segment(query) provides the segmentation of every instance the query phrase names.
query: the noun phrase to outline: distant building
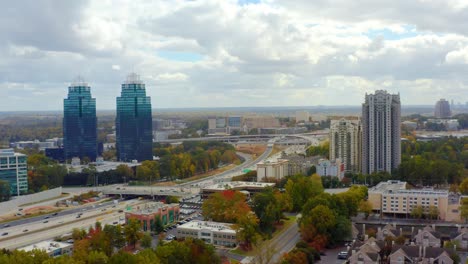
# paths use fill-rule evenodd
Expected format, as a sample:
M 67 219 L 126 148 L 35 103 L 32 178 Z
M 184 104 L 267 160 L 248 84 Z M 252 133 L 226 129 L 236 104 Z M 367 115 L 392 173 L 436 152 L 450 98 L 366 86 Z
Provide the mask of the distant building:
M 180 135 L 182 132 L 179 130 L 162 130 L 154 131 L 153 129 L 153 138 L 155 142 L 159 142 L 161 141 L 168 140 L 170 135 Z
M 151 98 L 146 95 L 145 85 L 137 74 L 133 73 L 128 76 L 126 81 L 122 85 L 121 97 L 117 97 L 116 137 L 117 158 L 121 161 L 129 161 L 136 160 L 141 161 L 148 160 L 152 160 L 152 119 Z
M 336 159 L 333 161 L 328 160 L 324 159 L 320 159 L 317 166 L 316 165 L 317 170 L 317 174 L 322 177 L 325 176 L 332 176 L 337 177 L 341 180 L 344 176 L 345 170 L 344 164 L 342 163 L 340 159 Z
M 267 181 L 269 179 L 279 180 L 287 176 L 289 176 L 288 171 L 288 160 L 280 159 L 276 160 L 278 161 L 269 161 L 261 162 L 257 163 L 256 167 L 257 173 L 257 182 Z
M 258 128 L 258 133 L 261 134 L 296 134 L 308 132 L 306 127 L 285 127 L 283 128 Z
M 306 111 L 296 111 L 295 113 L 295 117 L 296 123 L 303 122 L 309 122 L 310 118 L 310 113 Z
M 73 251 L 73 244 L 61 242 L 59 242 L 48 240 L 50 241 L 43 241 L 27 246 L 16 249 L 20 251 L 25 251 L 27 252 L 35 250 L 43 251 L 51 257 L 56 257 L 64 255 L 72 255 Z
M 156 131 L 165 129 L 171 127 L 171 120 L 161 119 L 154 119 L 152 120 L 153 126 L 152 124 L 153 131 Z
M 430 123 L 441 124 L 445 127 L 446 130 L 450 131 L 454 131 L 458 130 L 459 126 L 459 123 L 457 119 L 428 119 L 426 123 Z
M 183 224 L 177 227 L 177 238 L 185 238 L 189 237 L 191 238 L 200 239 L 207 243 L 211 244 L 215 246 L 220 246 L 235 247 L 237 244 L 237 236 L 232 224 L 216 222 L 201 221 L 195 220 L 190 222 Z
M 295 175 L 299 174 L 306 175 L 311 167 L 314 166 L 319 158 L 317 157 L 308 157 L 301 155 L 294 154 L 290 154 L 286 155 L 283 151 L 281 158 L 282 159 L 288 160 L 288 175 Z
M 93 161 L 96 159 L 98 150 L 97 149 L 97 129 L 96 106 L 96 99 L 91 97 L 91 87 L 81 79 L 76 80 L 68 89 L 68 97 L 64 101 L 63 133 L 63 137 L 65 159 L 71 159 L 74 157 L 78 157 L 82 159 L 86 157 Z
M 224 182 L 204 187 L 201 190 L 201 197 L 204 199 L 208 198 L 212 194 L 222 192 L 228 190 L 232 190 L 246 192 L 250 194 L 254 194 L 262 191 L 268 187 L 274 187 L 275 183 L 252 182 L 234 181 L 232 182 Z
M 401 107 L 399 94 L 390 94 L 383 90 L 378 90 L 373 94 L 366 94 L 365 101 L 362 106 L 362 167 L 361 169 L 363 174 L 370 174 L 374 172 L 383 171 L 389 172 L 398 167 L 401 162 Z
M 448 101 L 444 99 L 440 99 L 436 104 L 435 106 L 434 115 L 437 118 L 447 118 L 451 117 L 452 113 L 451 112 L 450 105 Z
M 329 154 L 330 160 L 340 159 L 344 163 L 345 171 L 350 172 L 360 172 L 361 155 L 362 133 L 360 120 L 349 120 L 342 118 L 338 120 L 331 120 L 330 131 L 330 141 Z
M 156 218 L 160 218 L 162 224 L 166 225 L 177 222 L 179 218 L 179 210 L 180 212 L 179 204 L 165 204 L 161 202 L 155 202 L 142 205 L 132 207 L 131 211 L 125 213 L 125 219 L 127 224 L 130 219 L 138 219 L 141 223 L 142 230 L 146 232 L 146 231 L 155 230 L 155 226 Z
M 46 157 L 50 158 L 62 163 L 65 162 L 64 148 L 59 148 L 55 147 L 57 148 L 47 148 L 45 149 L 45 153 Z
M 396 181 L 389 181 L 385 182 L 381 182 L 368 190 L 368 201 L 373 205 L 373 210 L 381 213 L 382 214 L 396 216 L 409 216 L 414 208 L 421 205 L 427 214 L 430 206 L 434 206 L 438 208 L 439 215 L 438 218 L 445 221 L 460 221 L 460 214 L 458 208 L 460 205 L 458 200 L 455 202 L 449 201 L 449 195 L 447 190 L 435 190 L 431 188 L 417 189 L 406 189 L 406 182 Z
M 247 129 L 269 128 L 274 128 L 281 127 L 280 123 L 278 119 L 272 116 L 263 116 L 256 115 L 252 116 L 248 116 L 244 117 L 244 123 Z
M 242 117 L 240 116 L 228 116 L 227 119 L 227 123 L 228 133 L 232 134 L 233 132 L 237 131 L 241 131 L 242 127 Z
M 403 126 L 410 130 L 416 130 L 418 126 L 417 122 L 409 121 L 404 121 L 402 122 L 402 126 Z
M 10 191 L 11 195 L 27 194 L 28 190 L 27 163 L 27 156 L 23 154 L 19 153 L 15 153 L 13 149 L 0 149 L 0 180 L 6 181 L 9 183 Z

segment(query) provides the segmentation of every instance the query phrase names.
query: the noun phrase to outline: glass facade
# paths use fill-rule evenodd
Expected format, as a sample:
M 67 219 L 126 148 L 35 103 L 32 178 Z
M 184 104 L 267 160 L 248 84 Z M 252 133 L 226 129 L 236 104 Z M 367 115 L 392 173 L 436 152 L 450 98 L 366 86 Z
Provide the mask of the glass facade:
M 27 165 L 27 156 L 19 153 L 15 153 L 13 149 L 2 149 L 0 152 L 0 179 L 9 182 L 10 191 L 11 195 L 27 194 L 28 190 Z
M 78 157 L 82 159 L 86 157 L 92 161 L 96 161 L 97 151 L 97 129 L 96 106 L 96 99 L 91 97 L 90 87 L 85 83 L 82 82 L 73 84 L 69 87 L 68 98 L 64 99 L 64 116 L 63 123 L 64 151 L 65 159 L 71 159 L 74 157 Z
M 131 74 L 127 77 L 127 81 L 122 86 L 121 96 L 117 98 L 116 136 L 117 157 L 121 161 L 127 161 L 138 160 L 136 161 L 152 160 L 152 119 L 151 98 L 146 95 L 145 84 L 140 81 L 138 75 Z

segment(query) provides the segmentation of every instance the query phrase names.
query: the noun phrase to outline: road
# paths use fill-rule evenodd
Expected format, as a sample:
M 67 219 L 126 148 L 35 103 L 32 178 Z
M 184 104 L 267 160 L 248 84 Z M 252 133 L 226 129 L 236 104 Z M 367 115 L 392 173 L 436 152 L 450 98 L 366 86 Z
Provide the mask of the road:
M 273 252 L 277 252 L 272 256 L 270 263 L 277 263 L 283 254 L 291 251 L 295 247 L 297 243 L 300 239 L 300 235 L 297 222 L 295 222 L 290 226 L 282 233 L 270 242 L 273 248 Z
M 69 213 L 62 215 L 54 216 L 44 219 L 45 215 L 35 221 L 13 226 L 2 228 L 0 232 L 9 234 L 0 237 L 0 248 L 13 249 L 41 241 L 54 238 L 70 232 L 75 228 L 88 228 L 93 225 L 97 220 L 104 224 L 111 224 L 115 222 L 122 222 L 124 219 L 124 209 L 129 205 L 139 205 L 148 201 L 131 200 L 119 203 L 114 209 L 112 203 L 104 203 L 100 206 L 98 205 L 94 208 L 78 208 L 82 210 L 77 211 L 73 208 L 74 214 Z M 82 213 L 81 217 L 77 218 L 78 212 Z
M 56 216 L 53 216 L 53 214 L 47 214 L 35 217 L 28 218 L 16 220 L 5 223 L 3 223 L 0 227 L 0 231 L 5 232 L 4 229 L 5 229 L 5 225 L 9 225 L 9 227 L 13 227 L 21 225 L 28 224 L 36 222 L 40 222 L 46 218 L 44 217 L 54 218 L 58 218 L 69 215 L 78 213 L 79 212 L 85 211 L 96 208 L 96 209 L 108 207 L 108 206 L 113 205 L 113 201 L 109 201 L 109 202 L 100 203 L 100 204 L 81 206 L 76 208 L 64 210 L 60 212 L 58 212 Z
M 321 256 L 321 260 L 318 262 L 316 263 L 325 264 L 342 264 L 346 262 L 346 260 L 342 259 L 338 259 L 338 253 L 342 251 L 346 251 L 346 248 L 344 247 L 336 247 L 338 248 L 331 249 L 327 249 L 325 252 L 325 256 Z

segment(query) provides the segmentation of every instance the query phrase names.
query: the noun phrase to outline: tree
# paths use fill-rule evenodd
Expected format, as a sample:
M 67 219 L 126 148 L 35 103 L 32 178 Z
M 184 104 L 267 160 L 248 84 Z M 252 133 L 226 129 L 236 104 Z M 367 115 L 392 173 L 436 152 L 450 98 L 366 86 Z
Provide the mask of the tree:
M 411 210 L 411 213 L 410 213 L 413 218 L 417 218 L 418 219 L 422 218 L 422 217 L 424 214 L 424 208 L 420 205 L 419 205 L 415 207 Z
M 6 201 L 10 200 L 11 195 L 9 182 L 4 180 L 0 180 L 0 202 Z
M 171 195 L 167 196 L 165 201 L 167 204 L 174 203 L 179 203 L 179 198 L 175 196 L 169 196 Z
M 164 229 L 164 225 L 163 224 L 160 216 L 158 215 L 155 216 L 155 221 L 154 230 L 157 234 L 161 233 Z
M 128 166 L 124 164 L 120 164 L 122 165 L 118 165 L 116 169 L 116 172 L 119 177 L 125 181 L 131 178 L 133 178 L 133 170 Z
M 249 250 L 253 247 L 251 246 L 256 243 L 258 238 L 258 234 L 257 230 L 259 221 L 254 213 L 250 212 L 240 217 L 234 227 L 237 232 L 237 238 L 242 245 L 244 249 Z
M 88 256 L 87 261 L 88 264 L 105 264 L 108 262 L 108 258 L 107 255 L 102 252 L 96 251 L 91 251 Z
M 259 219 L 259 226 L 262 231 L 270 234 L 274 231 L 273 224 L 281 219 L 282 211 L 281 205 L 278 197 L 282 195 L 279 191 L 274 192 L 273 188 L 267 188 L 261 192 L 256 194 L 253 198 L 252 205 L 253 210 Z
M 373 208 L 372 204 L 368 201 L 366 200 L 362 200 L 359 205 L 359 211 L 365 214 L 365 219 L 368 219 L 368 217 L 372 212 Z
M 235 223 L 240 217 L 248 214 L 251 210 L 249 206 L 246 201 L 246 198 L 244 194 L 238 191 L 228 190 L 227 190 L 213 194 L 203 203 L 202 208 L 202 213 L 205 219 L 210 219 L 214 221 L 221 222 Z
M 119 249 L 122 248 L 125 244 L 125 239 L 123 235 L 122 234 L 122 229 L 120 225 L 115 225 L 117 226 L 111 225 L 105 225 L 103 231 L 105 235 L 109 242 L 109 247 L 110 245 L 111 249 L 115 248 Z
M 464 194 L 462 195 L 467 195 L 468 193 L 468 178 L 465 178 L 460 184 L 459 189 L 460 193 Z
M 460 208 L 461 214 L 461 218 L 465 220 L 465 224 L 467 222 L 468 218 L 468 198 L 463 198 L 462 201 Z
M 83 229 L 74 228 L 72 231 L 72 239 L 76 241 L 84 239 L 86 236 L 87 235 L 85 230 Z
M 285 187 L 286 191 L 286 195 L 290 197 L 292 204 L 292 210 L 296 212 L 301 210 L 303 205 L 306 203 L 308 199 L 314 197 L 319 194 L 323 192 L 323 187 L 321 181 L 313 180 L 312 181 L 312 177 L 308 177 L 301 175 L 296 175 L 289 178 Z
M 439 211 L 437 206 L 431 205 L 430 205 L 428 209 L 428 215 L 430 219 L 434 219 L 434 220 L 438 219 L 439 215 Z
M 152 238 L 150 234 L 148 233 L 146 233 L 142 236 L 141 241 L 141 246 L 144 248 L 151 248 L 152 246 Z
M 137 167 L 136 173 L 136 177 L 138 180 L 149 181 L 158 180 L 160 177 L 159 167 L 159 163 L 156 161 L 143 161 L 141 165 Z
M 141 225 L 139 221 L 134 219 L 129 219 L 128 223 L 127 224 L 124 228 L 124 232 L 126 240 L 129 244 L 133 245 L 134 249 L 136 245 L 136 242 L 140 240 L 143 235 L 141 231 L 140 232 L 141 226 Z

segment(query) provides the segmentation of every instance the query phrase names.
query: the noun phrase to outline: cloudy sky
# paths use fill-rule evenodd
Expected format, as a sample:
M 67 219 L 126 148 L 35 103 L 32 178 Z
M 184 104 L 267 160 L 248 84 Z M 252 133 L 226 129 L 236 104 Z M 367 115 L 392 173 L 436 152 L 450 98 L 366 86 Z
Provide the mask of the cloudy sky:
M 464 0 L 253 0 L 209 0 L 181 1 L 177 0 L 147 1 L 63 1 L 31 0 L 27 1 L 6 1 L 0 10 L 0 111 L 19 110 L 61 110 L 68 85 L 81 74 L 92 87 L 93 96 L 97 98 L 98 109 L 115 109 L 115 98 L 120 92 L 120 85 L 130 71 L 138 72 L 146 84 L 154 108 L 195 107 L 262 106 L 359 105 L 366 92 L 382 89 L 401 94 L 403 104 L 433 104 L 440 98 L 464 102 L 468 101 L 468 1 Z

